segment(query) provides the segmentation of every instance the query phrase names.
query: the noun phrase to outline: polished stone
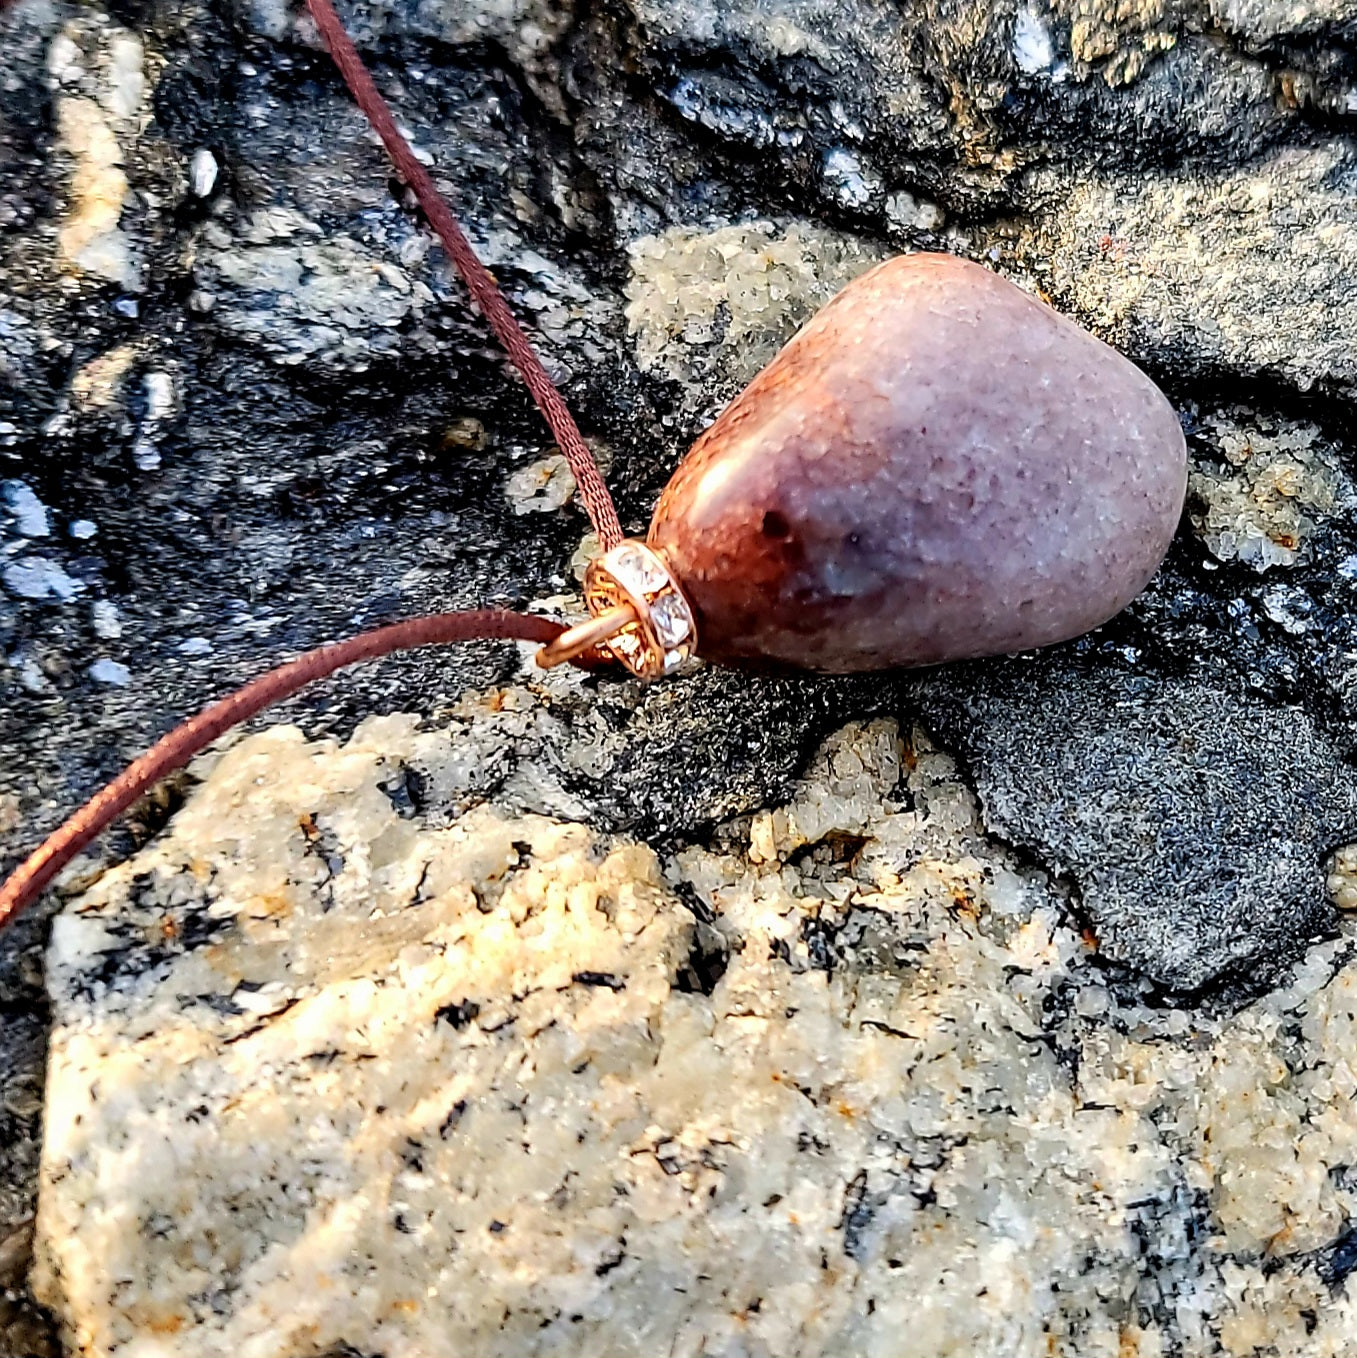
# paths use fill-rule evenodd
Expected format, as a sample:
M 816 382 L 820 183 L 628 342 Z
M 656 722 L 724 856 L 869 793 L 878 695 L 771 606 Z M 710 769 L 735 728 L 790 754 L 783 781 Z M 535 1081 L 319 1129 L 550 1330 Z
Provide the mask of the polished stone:
M 1166 553 L 1182 512 L 1186 479 L 1185 441 L 1173 409 L 1152 381 L 1124 357 L 1028 294 L 980 266 L 947 255 L 921 254 L 889 260 L 850 284 L 798 334 L 695 444 L 661 497 L 648 538 L 672 565 L 697 613 L 700 655 L 717 662 L 781 662 L 829 672 L 924 665 L 1051 644 L 1082 634 L 1116 614 L 1143 589 Z

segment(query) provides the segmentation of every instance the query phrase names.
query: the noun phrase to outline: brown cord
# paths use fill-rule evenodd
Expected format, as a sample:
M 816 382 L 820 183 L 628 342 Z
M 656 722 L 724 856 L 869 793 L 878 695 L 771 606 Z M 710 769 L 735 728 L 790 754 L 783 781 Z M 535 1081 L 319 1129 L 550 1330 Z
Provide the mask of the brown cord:
M 228 730 L 315 681 L 349 665 L 413 647 L 477 640 L 513 639 L 546 644 L 564 631 L 563 625 L 544 618 L 494 609 L 423 616 L 367 632 L 340 642 L 314 649 L 268 672 L 176 727 L 68 819 L 0 887 L 0 929 L 30 903 L 72 859 L 161 779 L 181 767 Z
M 32 901 L 72 859 L 162 778 L 182 766 L 228 730 L 311 683 L 350 664 L 418 646 L 475 640 L 516 639 L 548 644 L 566 629 L 546 619 L 496 609 L 418 617 L 313 650 L 259 677 L 170 732 L 69 818 L 0 887 L 0 929 Z M 622 541 L 622 531 L 607 487 L 567 407 L 512 314 L 491 274 L 481 262 L 396 124 L 329 0 L 307 0 L 308 8 L 357 103 L 382 140 L 397 169 L 411 188 L 482 312 L 522 376 L 563 451 L 604 550 Z M 588 667 L 589 656 L 576 661 Z M 0 0 L 1 12 L 10 0 Z
M 450 256 L 476 304 L 518 370 L 546 420 L 571 469 L 582 500 L 604 550 L 614 547 L 623 537 L 613 502 L 591 453 L 562 398 L 511 311 L 492 275 L 474 252 L 447 203 L 401 133 L 330 0 L 307 0 L 307 7 L 355 101 L 381 139 L 398 172 L 415 194 L 421 208 Z

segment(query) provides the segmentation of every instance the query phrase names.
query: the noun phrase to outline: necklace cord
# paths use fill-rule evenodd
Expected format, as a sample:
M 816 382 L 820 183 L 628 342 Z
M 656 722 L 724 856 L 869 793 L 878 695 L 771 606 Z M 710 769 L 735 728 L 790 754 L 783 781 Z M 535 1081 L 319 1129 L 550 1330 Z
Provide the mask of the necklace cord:
M 417 646 L 509 638 L 549 645 L 566 630 L 561 624 L 540 617 L 490 609 L 423 616 L 380 628 L 308 652 L 264 674 L 169 732 L 62 824 L 0 886 L 0 929 L 30 903 L 79 853 L 161 779 L 188 762 L 228 730 L 315 681 L 353 664 Z M 582 500 L 605 551 L 623 539 L 615 508 L 596 464 L 569 411 L 487 269 L 475 253 L 448 206 L 402 134 L 329 0 L 307 0 L 308 8 L 353 96 L 378 135 L 464 280 L 478 309 L 486 318 L 533 395 L 572 470 Z M 588 669 L 600 658 L 596 652 L 572 653 L 569 658 Z
M 68 819 L 0 885 L 0 929 L 37 896 L 68 863 L 162 778 L 182 767 L 225 732 L 308 685 L 347 666 L 410 648 L 477 640 L 509 639 L 548 644 L 564 631 L 563 625 L 541 617 L 493 609 L 422 616 L 373 630 L 310 651 L 262 675 L 169 732 Z
M 623 538 L 615 507 L 596 463 L 567 406 L 508 305 L 493 276 L 478 257 L 445 200 L 399 128 L 392 113 L 363 62 L 331 0 L 306 0 L 308 10 L 356 103 L 382 141 L 399 174 L 414 193 L 423 212 L 464 281 L 474 301 L 522 377 L 551 430 L 573 474 L 579 494 L 605 552 Z

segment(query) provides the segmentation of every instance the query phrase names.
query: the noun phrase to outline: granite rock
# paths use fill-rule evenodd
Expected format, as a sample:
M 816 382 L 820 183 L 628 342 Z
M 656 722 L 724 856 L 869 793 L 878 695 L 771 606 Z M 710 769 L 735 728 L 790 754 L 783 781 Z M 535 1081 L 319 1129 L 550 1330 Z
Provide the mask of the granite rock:
M 1289 984 L 1233 1015 L 1193 1015 L 1108 983 L 1054 883 L 989 838 L 951 759 L 889 720 L 852 724 L 826 742 L 788 800 L 669 855 L 571 823 L 484 805 L 439 826 L 403 810 L 390 791 L 400 764 L 460 769 L 466 754 L 443 732 L 394 717 L 366 722 L 348 744 L 309 744 L 287 727 L 244 741 L 220 758 L 157 845 L 105 876 L 54 929 L 49 978 L 56 1005 L 35 1281 L 73 1348 L 86 1353 L 650 1354 L 1073 1355 L 1252 1354 L 1265 1347 L 1306 1358 L 1342 1352 L 1357 1321 L 1341 1281 L 1351 1267 L 1349 1162 L 1357 1147 L 1349 1057 L 1357 1008 L 1353 929 L 1308 951 Z
M 1035 247 L 1052 294 L 1077 314 L 1096 319 L 1103 333 L 1126 352 L 1181 363 L 1202 381 L 1228 373 L 1235 379 L 1272 382 L 1300 392 L 1351 393 L 1357 378 L 1350 340 L 1357 318 L 1348 282 L 1357 263 L 1357 215 L 1351 190 L 1357 167 L 1346 139 L 1308 147 L 1284 147 L 1259 164 L 1207 179 L 1186 170 L 1151 185 L 1123 180 L 1091 180 L 1072 193 Z

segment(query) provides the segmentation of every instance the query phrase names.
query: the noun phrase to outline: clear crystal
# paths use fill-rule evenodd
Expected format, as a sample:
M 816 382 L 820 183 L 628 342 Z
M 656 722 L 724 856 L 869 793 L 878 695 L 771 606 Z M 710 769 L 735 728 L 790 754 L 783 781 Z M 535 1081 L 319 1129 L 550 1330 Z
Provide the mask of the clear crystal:
M 603 562 L 604 566 L 628 592 L 638 596 L 645 597 L 665 588 L 669 582 L 667 574 L 646 549 L 634 544 L 625 544 L 606 556 Z
M 653 601 L 650 611 L 652 625 L 661 644 L 667 648 L 675 647 L 689 635 L 689 624 L 686 608 L 676 594 L 668 593 Z
M 677 670 L 687 657 L 685 651 L 677 650 L 671 650 L 666 653 L 664 660 L 664 673 L 670 674 Z

